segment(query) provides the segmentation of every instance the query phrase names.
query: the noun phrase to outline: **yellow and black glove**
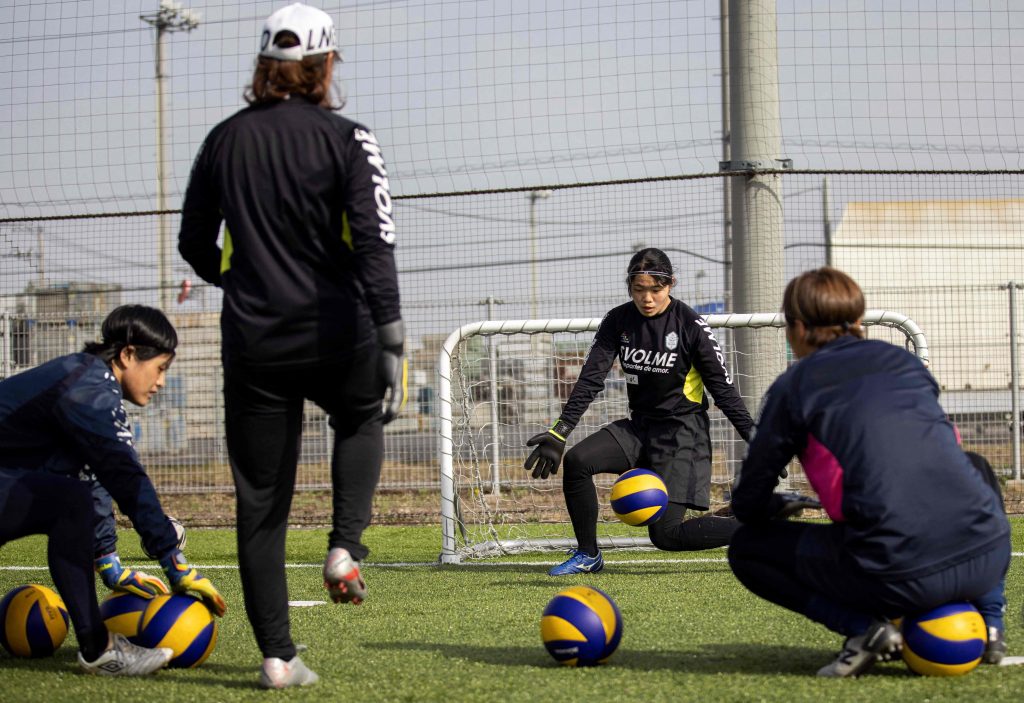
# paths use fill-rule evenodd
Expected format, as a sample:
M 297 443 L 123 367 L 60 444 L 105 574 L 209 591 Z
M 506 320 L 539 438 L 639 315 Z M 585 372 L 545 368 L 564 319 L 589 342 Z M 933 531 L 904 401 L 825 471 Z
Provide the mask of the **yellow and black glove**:
M 175 593 L 195 592 L 213 613 L 219 616 L 223 616 L 226 610 L 226 604 L 222 596 L 209 580 L 194 568 L 190 566 L 180 550 L 175 550 L 159 561 Z
M 118 553 L 114 552 L 94 560 L 94 567 L 104 584 L 113 591 L 130 593 L 148 599 L 157 595 L 170 593 L 167 587 L 160 578 L 122 566 Z

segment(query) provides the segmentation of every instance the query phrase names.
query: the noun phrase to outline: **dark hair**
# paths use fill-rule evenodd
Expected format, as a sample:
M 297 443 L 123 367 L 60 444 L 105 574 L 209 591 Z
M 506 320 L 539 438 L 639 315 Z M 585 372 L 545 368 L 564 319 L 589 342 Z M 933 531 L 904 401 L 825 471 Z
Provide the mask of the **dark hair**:
M 826 266 L 802 273 L 787 284 L 783 300 L 783 312 L 788 326 L 792 326 L 799 319 L 807 329 L 806 343 L 813 347 L 819 347 L 841 336 L 848 335 L 863 339 L 865 333 L 859 323 L 865 311 L 865 301 L 862 290 L 850 276 L 840 270 Z
M 325 85 L 327 73 L 327 58 L 330 54 L 323 53 L 305 57 L 300 61 L 281 60 L 269 57 L 258 57 L 251 84 L 245 89 L 244 98 L 249 105 L 259 105 L 278 102 L 292 95 L 301 96 L 318 105 L 333 110 L 340 110 L 345 104 L 340 98 L 337 104 L 332 101 L 331 86 Z M 274 45 L 284 48 L 298 46 L 301 40 L 291 31 L 281 31 L 273 39 Z
M 655 248 L 645 248 L 636 252 L 631 258 L 627 270 L 627 288 L 631 283 L 633 278 L 638 275 L 647 274 L 659 279 L 665 279 L 661 281 L 666 285 L 671 285 L 674 274 L 672 265 L 668 257 L 662 250 Z
M 175 329 L 163 312 L 155 308 L 139 305 L 123 305 L 114 309 L 106 318 L 102 324 L 102 341 L 86 343 L 82 351 L 97 356 L 108 364 L 126 347 L 132 345 L 139 360 L 147 360 L 166 353 L 174 354 L 178 341 Z

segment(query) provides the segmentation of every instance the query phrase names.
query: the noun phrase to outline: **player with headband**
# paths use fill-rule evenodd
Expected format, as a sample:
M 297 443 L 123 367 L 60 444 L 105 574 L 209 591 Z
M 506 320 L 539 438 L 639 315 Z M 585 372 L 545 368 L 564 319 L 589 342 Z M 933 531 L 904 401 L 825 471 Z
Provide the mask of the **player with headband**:
M 661 519 L 647 527 L 652 542 L 657 548 L 669 551 L 703 550 L 726 545 L 738 524 L 732 518 L 707 515 L 686 519 L 687 510 L 707 511 L 710 505 L 711 449 L 707 390 L 745 441 L 749 438 L 753 423 L 724 362 L 721 346 L 710 327 L 693 309 L 669 294 L 676 282 L 670 258 L 660 249 L 648 248 L 637 252 L 629 262 L 626 282 L 631 301 L 609 311 L 600 324 L 577 381 L 556 422 L 547 430 L 529 439 L 526 445 L 535 447 L 524 464 L 534 478 L 545 479 L 558 470 L 569 435 L 600 390 L 617 356 L 625 376 L 631 416 L 611 423 L 578 443 L 565 456 L 563 490 L 577 544 L 567 560 L 549 571 L 552 576 L 601 571 L 605 563 L 597 544 L 598 501 L 592 475 L 599 473 L 619 474 L 638 466 L 658 472 L 668 487 L 669 504 Z
M 250 106 L 213 128 L 197 156 L 183 205 L 179 251 L 203 279 L 223 289 L 222 334 L 226 437 L 236 489 L 239 560 L 247 613 L 263 658 L 259 684 L 270 689 L 311 684 L 319 679 L 297 656 L 290 629 L 285 561 L 285 541 L 299 455 L 304 400 L 312 400 L 328 414 L 334 432 L 332 457 L 333 519 L 322 576 L 332 601 L 359 604 L 368 596 L 360 564 L 370 550 L 360 541 L 368 524 L 383 459 L 383 425 L 396 417 L 405 402 L 404 332 L 394 251 L 396 234 L 389 177 L 377 138 L 368 128 L 333 112 L 332 75 L 339 58 L 333 21 L 324 11 L 296 2 L 273 13 L 265 22 L 252 82 L 245 94 Z M 223 249 L 216 243 L 223 223 Z
M 177 536 L 161 506 L 155 490 L 137 454 L 123 401 L 145 407 L 164 385 L 166 372 L 174 358 L 178 334 L 163 312 L 143 305 L 123 305 L 112 311 L 102 323 L 102 341 L 87 343 L 82 352 L 59 357 L 0 381 L 0 545 L 31 534 L 48 535 L 47 556 L 50 574 L 66 606 L 79 643 L 78 665 L 89 674 L 139 677 L 164 667 L 174 653 L 168 648 L 145 649 L 106 629 L 97 604 L 94 567 L 108 588 L 149 598 L 168 591 L 161 579 L 123 566 L 115 549 L 116 533 L 111 497 L 140 534 L 144 548 L 158 559 L 175 592 L 194 592 L 218 615 L 224 615 L 226 603 L 211 582 L 188 564 L 177 546 Z

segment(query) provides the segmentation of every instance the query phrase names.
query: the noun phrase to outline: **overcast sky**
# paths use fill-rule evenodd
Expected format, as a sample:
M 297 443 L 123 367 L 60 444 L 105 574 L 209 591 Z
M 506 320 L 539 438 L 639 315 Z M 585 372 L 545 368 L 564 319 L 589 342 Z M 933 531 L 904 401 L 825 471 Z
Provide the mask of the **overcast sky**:
M 364 0 L 320 3 L 334 18 L 345 59 L 336 81 L 349 97 L 343 113 L 373 128 L 385 149 L 393 190 L 399 196 L 495 188 L 534 187 L 717 171 L 721 153 L 719 2 L 715 0 Z M 779 0 L 777 13 L 782 152 L 797 168 L 1020 169 L 1024 95 L 1024 12 L 1019 3 L 923 0 L 899 2 Z M 154 31 L 138 17 L 156 9 L 157 0 L 4 0 L 0 16 L 0 217 L 150 210 L 156 206 Z M 540 296 L 551 311 L 569 309 L 568 296 L 591 300 L 596 315 L 619 290 L 624 258 L 637 242 L 678 249 L 688 296 L 717 297 L 721 264 L 721 194 L 717 178 L 678 187 L 563 190 L 536 204 Z M 406 200 L 399 203 L 400 259 L 413 300 L 459 301 L 466 309 L 446 313 L 443 325 L 472 313 L 477 300 L 492 294 L 526 306 L 529 200 L 521 193 L 491 199 Z M 203 18 L 195 32 L 170 34 L 166 42 L 170 207 L 179 207 L 193 157 L 210 128 L 243 106 L 241 93 L 251 74 L 262 20 L 283 2 L 192 2 Z M 151 285 L 155 274 L 153 221 L 137 219 L 46 222 L 42 248 L 36 225 L 0 224 L 0 270 L 4 294 L 19 290 L 31 279 L 121 282 L 125 287 Z M 821 178 L 786 181 L 788 269 L 821 262 Z M 926 186 L 834 179 L 831 217 L 841 219 L 845 201 L 891 197 L 960 197 L 966 181 L 938 178 Z M 564 263 L 569 254 L 589 256 L 585 278 Z M 189 275 L 186 264 L 176 261 L 176 278 Z M 1014 183 L 995 192 L 1017 193 Z

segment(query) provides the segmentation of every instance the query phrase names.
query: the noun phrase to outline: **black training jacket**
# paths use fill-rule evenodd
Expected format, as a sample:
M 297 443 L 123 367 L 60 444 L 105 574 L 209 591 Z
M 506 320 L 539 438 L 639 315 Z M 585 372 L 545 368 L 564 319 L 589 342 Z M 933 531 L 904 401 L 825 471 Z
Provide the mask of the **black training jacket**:
M 224 289 L 221 323 L 224 359 L 255 365 L 296 365 L 330 359 L 376 339 L 376 327 L 401 318 L 394 251 L 396 231 L 388 176 L 376 138 L 367 128 L 299 97 L 244 109 L 212 129 L 194 163 L 183 206 L 179 250 L 201 278 Z M 224 225 L 223 247 L 216 244 L 222 221 Z
M 709 404 L 705 389 L 710 390 L 716 404 L 746 440 L 754 424 L 727 369 L 721 347 L 712 330 L 701 316 L 679 300 L 672 297 L 665 311 L 651 319 L 643 316 L 632 301 L 610 310 L 601 322 L 578 379 L 559 419 L 575 427 L 591 402 L 604 387 L 604 379 L 618 356 L 626 381 L 631 416 L 660 419 L 707 411 Z

